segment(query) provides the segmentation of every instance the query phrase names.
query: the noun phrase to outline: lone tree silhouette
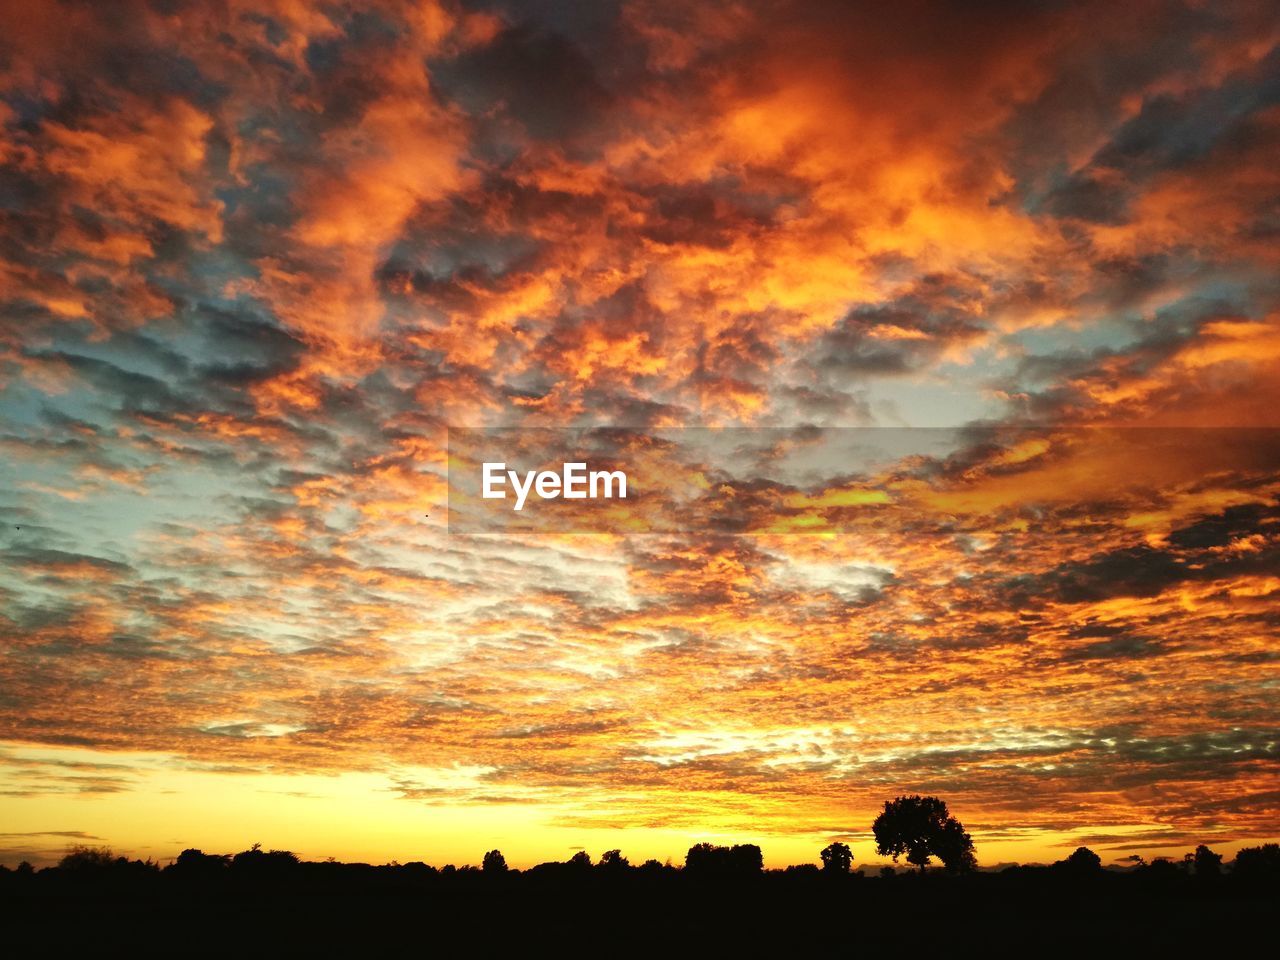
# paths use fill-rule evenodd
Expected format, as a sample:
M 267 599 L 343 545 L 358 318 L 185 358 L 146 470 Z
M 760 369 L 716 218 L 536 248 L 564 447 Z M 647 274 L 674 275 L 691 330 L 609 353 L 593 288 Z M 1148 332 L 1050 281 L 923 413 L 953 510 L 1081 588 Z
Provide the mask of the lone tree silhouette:
M 503 855 L 498 849 L 486 852 L 482 861 L 482 869 L 484 872 L 494 874 L 507 872 L 508 866 Z
M 833 842 L 820 852 L 824 872 L 836 874 L 847 874 L 851 870 L 853 858 L 851 850 L 847 845 L 841 842 Z
M 1221 874 L 1222 868 L 1222 855 L 1214 852 L 1204 844 L 1199 844 L 1193 854 L 1186 855 L 1194 865 L 1194 872 L 1197 877 L 1215 877 Z
M 959 821 L 950 816 L 945 801 L 935 797 L 912 795 L 888 800 L 872 827 L 879 854 L 891 856 L 895 861 L 904 853 L 908 863 L 920 867 L 922 873 L 934 855 L 941 860 L 949 871 L 958 872 L 973 868 L 976 864 L 972 840 Z
M 1086 847 L 1080 846 L 1073 853 L 1063 860 L 1056 862 L 1054 866 L 1078 875 L 1087 875 L 1101 872 L 1103 868 L 1101 859 L 1098 854 Z

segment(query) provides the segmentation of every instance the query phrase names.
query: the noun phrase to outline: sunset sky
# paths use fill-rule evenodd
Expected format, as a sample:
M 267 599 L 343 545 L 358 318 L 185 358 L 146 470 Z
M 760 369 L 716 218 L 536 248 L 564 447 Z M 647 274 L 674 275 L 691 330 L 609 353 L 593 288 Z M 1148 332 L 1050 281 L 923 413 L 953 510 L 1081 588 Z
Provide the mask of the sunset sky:
M 495 846 L 517 867 L 610 849 L 679 863 L 692 842 L 758 842 L 769 866 L 812 861 L 832 839 L 850 843 L 857 867 L 877 862 L 869 826 L 883 800 L 915 791 L 942 796 L 973 835 L 981 864 L 1053 861 L 1086 843 L 1107 861 L 1280 840 L 1280 19 L 1272 2 L 920 3 L 480 0 L 5 2 L 0 29 L 0 863 L 50 863 L 82 841 L 165 862 L 187 846 L 230 853 L 258 842 L 315 859 L 473 863 Z M 626 428 L 617 446 L 650 500 L 593 528 L 478 535 L 450 527 L 450 428 Z M 655 497 L 656 485 L 734 505 L 735 525 Z M 812 452 L 829 435 L 845 452 Z

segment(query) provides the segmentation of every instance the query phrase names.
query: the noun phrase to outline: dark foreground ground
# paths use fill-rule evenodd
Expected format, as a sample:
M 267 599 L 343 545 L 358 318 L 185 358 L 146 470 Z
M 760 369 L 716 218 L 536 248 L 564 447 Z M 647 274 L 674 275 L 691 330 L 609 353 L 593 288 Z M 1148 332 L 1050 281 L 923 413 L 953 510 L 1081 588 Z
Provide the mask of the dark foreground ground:
M 17 881 L 12 874 L 0 879 L 0 924 L 10 955 L 122 952 L 238 956 L 316 952 L 328 955 L 539 955 L 594 956 L 657 954 L 721 956 L 794 955 L 810 952 L 852 957 L 872 948 L 906 952 L 1057 954 L 1065 950 L 1146 956 L 1159 949 L 1173 956 L 1251 948 L 1267 956 L 1276 937 L 1280 890 L 1272 880 L 1244 883 L 1233 877 L 1153 876 L 1104 872 L 1079 878 L 1030 869 L 964 877 L 926 876 L 865 877 L 771 872 L 744 878 L 697 878 L 672 869 L 612 874 L 594 868 L 577 875 L 427 873 L 412 866 L 384 867 L 332 864 L 303 864 L 273 876 L 177 876 L 171 870 L 131 876 L 124 872 L 76 876 L 49 871 Z

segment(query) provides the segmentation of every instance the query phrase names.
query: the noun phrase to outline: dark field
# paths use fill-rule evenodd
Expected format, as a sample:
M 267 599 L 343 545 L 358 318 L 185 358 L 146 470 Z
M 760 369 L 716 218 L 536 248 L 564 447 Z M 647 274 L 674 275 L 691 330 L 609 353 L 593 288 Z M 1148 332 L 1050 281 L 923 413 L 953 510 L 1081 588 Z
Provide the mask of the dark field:
M 1124 872 L 1099 870 L 1078 874 L 1061 867 L 1024 867 L 958 876 L 900 871 L 894 876 L 831 875 L 811 867 L 714 877 L 654 864 L 638 868 L 549 864 L 526 871 L 439 870 L 420 864 L 377 866 L 330 863 L 264 862 L 236 868 L 228 864 L 165 868 L 120 861 L 98 867 L 0 874 L 6 942 L 46 949 L 238 955 L 306 951 L 375 955 L 386 952 L 500 954 L 550 950 L 569 955 L 660 953 L 750 956 L 815 951 L 849 957 L 873 946 L 878 949 L 1039 953 L 1066 948 L 1109 954 L 1235 949 L 1274 937 L 1279 887 L 1275 874 L 1199 876 L 1168 862 Z

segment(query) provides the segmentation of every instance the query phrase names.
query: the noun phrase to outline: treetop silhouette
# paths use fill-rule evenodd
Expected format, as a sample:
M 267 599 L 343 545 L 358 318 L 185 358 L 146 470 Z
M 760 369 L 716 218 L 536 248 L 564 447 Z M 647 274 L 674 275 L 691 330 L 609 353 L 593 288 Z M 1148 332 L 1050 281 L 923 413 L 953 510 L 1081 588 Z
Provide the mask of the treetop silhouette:
M 1099 872 L 1103 869 L 1101 857 L 1087 847 L 1080 846 L 1064 860 L 1056 862 L 1053 866 L 1065 869 L 1077 874 L 1086 874 Z
M 830 844 L 820 852 L 823 871 L 836 874 L 846 874 L 850 872 L 854 858 L 851 850 L 846 844 L 837 841 Z
M 704 842 L 695 845 L 687 851 L 684 868 L 692 875 L 707 877 L 743 877 L 759 874 L 763 869 L 763 858 L 761 848 L 753 843 L 729 846 L 719 846 Z
M 629 860 L 621 854 L 620 849 L 614 849 L 605 852 L 600 858 L 598 866 L 607 869 L 611 869 L 615 870 L 624 869 L 630 866 Z
M 878 854 L 891 856 L 895 862 L 904 854 L 907 862 L 924 870 L 933 856 L 939 858 L 950 872 L 963 872 L 976 866 L 972 839 L 958 820 L 949 815 L 946 803 L 938 797 L 911 795 L 888 800 L 872 825 Z
M 1213 851 L 1204 844 L 1199 844 L 1193 853 L 1187 854 L 1186 858 L 1191 864 L 1197 877 L 1206 878 L 1220 876 L 1222 869 L 1222 855 Z

